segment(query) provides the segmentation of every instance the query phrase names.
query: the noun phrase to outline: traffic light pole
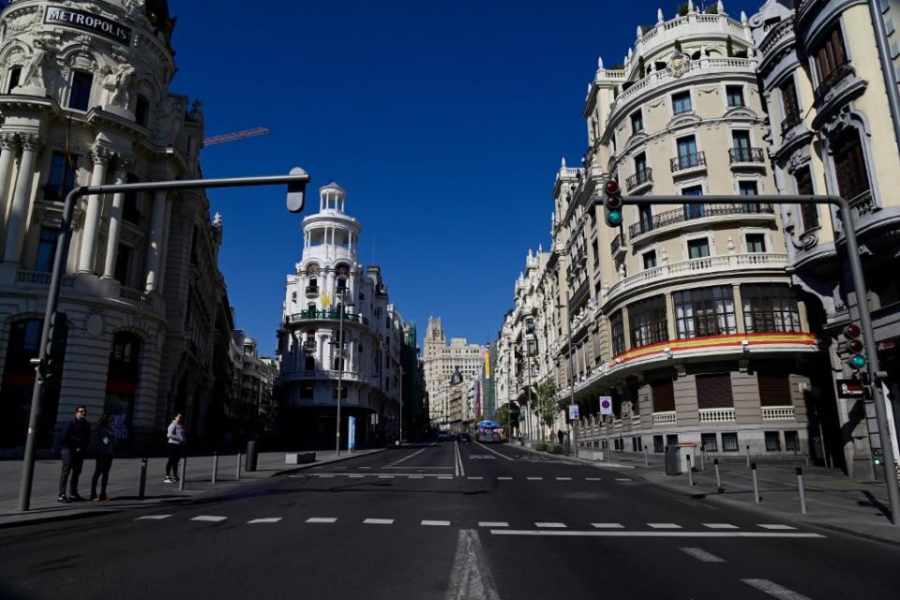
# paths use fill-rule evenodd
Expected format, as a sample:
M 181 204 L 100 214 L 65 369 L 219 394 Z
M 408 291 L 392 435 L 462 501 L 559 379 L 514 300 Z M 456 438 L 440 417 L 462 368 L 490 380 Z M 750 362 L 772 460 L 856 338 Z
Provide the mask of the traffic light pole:
M 675 195 L 622 196 L 615 194 L 612 210 L 616 209 L 616 199 L 623 205 L 646 206 L 655 205 L 733 204 L 756 205 L 763 203 L 775 204 L 826 205 L 837 207 L 847 247 L 847 253 L 868 362 L 867 367 L 873 395 L 879 432 L 879 441 L 884 459 L 885 478 L 893 525 L 900 526 L 900 500 L 893 448 L 890 438 L 890 429 L 881 381 L 883 377 L 880 368 L 871 317 L 867 302 L 867 296 L 857 237 L 852 218 L 852 209 L 847 200 L 839 196 L 825 195 L 756 195 L 752 196 L 736 195 L 687 196 Z M 608 203 L 598 197 L 593 203 L 606 206 L 608 214 L 610 209 Z M 606 191 L 618 192 L 618 186 L 608 186 Z

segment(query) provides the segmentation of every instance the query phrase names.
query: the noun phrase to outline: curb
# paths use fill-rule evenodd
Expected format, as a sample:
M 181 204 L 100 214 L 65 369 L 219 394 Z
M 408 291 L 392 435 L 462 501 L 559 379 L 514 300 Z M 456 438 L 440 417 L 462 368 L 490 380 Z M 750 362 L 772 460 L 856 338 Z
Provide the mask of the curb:
M 314 462 L 301 465 L 273 473 L 270 477 L 271 478 L 279 477 L 295 473 L 315 467 L 319 467 L 358 458 L 361 458 L 378 454 L 386 451 L 389 448 L 382 448 L 369 451 L 364 454 L 350 454 L 333 459 L 326 462 Z
M 0 521 L 0 530 L 9 529 L 22 526 L 43 524 L 52 522 L 73 520 L 101 515 L 108 515 L 118 513 L 129 509 L 121 508 L 92 510 L 74 513 L 66 513 L 51 515 L 37 516 L 32 519 L 4 522 Z
M 524 446 L 517 446 L 507 443 L 505 445 L 513 449 L 523 450 L 541 456 L 545 456 L 568 461 L 573 464 L 583 464 L 597 468 L 610 469 L 637 469 L 635 466 L 618 463 L 608 463 L 575 457 L 568 455 L 553 454 L 548 452 L 540 451 Z

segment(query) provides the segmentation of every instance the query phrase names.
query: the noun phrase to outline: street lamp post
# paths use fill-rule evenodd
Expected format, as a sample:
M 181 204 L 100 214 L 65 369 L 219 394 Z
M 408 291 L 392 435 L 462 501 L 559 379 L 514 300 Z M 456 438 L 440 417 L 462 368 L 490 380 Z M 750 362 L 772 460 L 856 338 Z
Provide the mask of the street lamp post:
M 33 388 L 20 484 L 18 507 L 20 511 L 29 511 L 34 469 L 35 449 L 43 388 L 50 374 L 49 358 L 53 353 L 52 342 L 58 314 L 57 310 L 64 268 L 67 260 L 71 241 L 73 216 L 76 200 L 82 196 L 120 193 L 277 185 L 288 184 L 287 207 L 290 212 L 299 212 L 303 209 L 305 188 L 310 178 L 303 169 L 295 166 L 288 175 L 256 177 L 186 180 L 83 186 L 72 189 L 65 198 L 58 240 L 53 263 L 38 354 L 31 362 L 35 367 L 35 382 Z
M 571 286 L 567 284 L 566 307 L 567 317 L 568 321 L 567 326 L 568 354 L 570 373 L 569 381 L 570 385 L 570 416 L 569 414 L 570 433 L 572 444 L 572 451 L 577 458 L 577 449 L 576 430 L 571 418 L 572 408 L 575 404 L 575 381 L 574 360 L 572 340 L 572 328 L 571 323 L 572 319 L 571 310 Z

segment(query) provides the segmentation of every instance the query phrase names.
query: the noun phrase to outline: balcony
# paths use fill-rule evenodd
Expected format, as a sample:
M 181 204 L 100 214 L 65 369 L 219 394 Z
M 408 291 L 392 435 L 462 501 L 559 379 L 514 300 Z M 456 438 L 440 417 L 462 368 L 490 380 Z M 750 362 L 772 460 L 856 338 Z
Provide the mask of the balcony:
M 305 294 L 306 298 L 318 298 L 319 294 L 319 290 L 317 286 L 307 286 L 305 289 Z
M 699 423 L 729 423 L 735 421 L 735 409 L 732 407 L 727 407 L 725 408 L 715 408 L 699 409 Z
M 337 321 L 341 318 L 338 310 L 307 310 L 287 316 L 287 320 L 290 324 L 308 321 L 317 321 L 322 320 Z M 368 319 L 359 313 L 350 313 L 345 311 L 343 314 L 343 321 L 349 323 L 354 323 L 368 325 Z
M 46 286 L 50 284 L 51 276 L 51 272 L 24 270 L 17 270 L 16 275 L 16 280 L 17 284 Z M 64 276 L 62 280 L 61 285 L 65 287 L 72 287 L 75 278 L 69 276 Z
M 615 256 L 620 252 L 624 252 L 625 250 L 623 242 L 623 236 L 621 233 L 617 233 L 616 235 L 610 243 L 610 251 L 613 256 Z
M 765 406 L 761 407 L 762 421 L 795 421 L 794 405 L 789 405 L 787 406 Z
M 689 210 L 688 207 L 681 208 L 653 215 L 652 218 L 643 218 L 638 222 L 629 226 L 629 235 L 631 239 L 654 230 L 674 224 L 702 218 L 735 215 L 755 215 L 759 214 L 774 215 L 773 205 L 760 203 L 752 205 L 744 204 L 718 204 L 698 205 Z
M 748 147 L 734 147 L 729 149 L 729 160 L 731 165 L 745 164 L 765 165 L 765 160 L 764 153 L 762 148 Z
M 705 169 L 706 165 L 705 152 L 701 151 L 698 152 L 686 153 L 670 159 L 670 167 L 672 174 L 681 173 L 688 170 Z
M 826 96 L 843 79 L 851 75 L 855 75 L 855 70 L 848 62 L 838 66 L 828 74 L 826 78 L 819 84 L 814 93 L 814 99 L 816 107 L 819 108 L 824 104 Z
M 793 112 L 786 115 L 784 119 L 781 123 L 781 132 L 783 138 L 787 133 L 789 131 L 801 123 L 802 123 L 803 119 L 799 112 Z
M 618 282 L 609 289 L 607 296 L 608 303 L 618 295 L 633 289 L 639 288 L 673 279 L 732 271 L 746 272 L 756 270 L 778 270 L 785 269 L 788 265 L 788 254 L 762 253 L 751 253 L 747 254 L 733 254 L 692 259 L 668 264 L 648 269 L 623 279 Z
M 645 167 L 640 169 L 634 174 L 626 178 L 626 188 L 628 192 L 633 193 L 641 189 L 651 187 L 653 180 L 651 167 Z
M 653 425 L 656 426 L 677 425 L 677 418 L 676 411 L 657 412 L 653 412 Z

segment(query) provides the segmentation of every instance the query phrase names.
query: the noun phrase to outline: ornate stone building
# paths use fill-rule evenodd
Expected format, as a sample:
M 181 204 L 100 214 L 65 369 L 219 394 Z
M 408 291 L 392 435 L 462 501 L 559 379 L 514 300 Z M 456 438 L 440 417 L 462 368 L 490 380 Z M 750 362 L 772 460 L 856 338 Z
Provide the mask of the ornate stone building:
M 354 419 L 355 447 L 372 446 L 397 439 L 402 398 L 402 356 L 408 328 L 390 298 L 379 266 L 363 267 L 358 261 L 360 223 L 346 213 L 346 193 L 339 185 L 332 183 L 321 188 L 319 212 L 303 218 L 303 253 L 294 273 L 287 277 L 282 326 L 278 333 L 278 356 L 281 369 L 278 381 L 280 429 L 287 442 L 309 448 L 330 448 L 334 445 L 338 378 L 342 381 L 341 399 L 342 406 L 341 433 L 342 445 L 346 448 L 350 418 Z M 342 319 L 344 336 L 342 353 L 339 332 Z
M 425 333 L 423 354 L 426 390 L 429 400 L 429 416 L 433 427 L 447 430 L 450 423 L 450 379 L 457 370 L 465 382 L 481 376 L 483 368 L 484 347 L 477 344 L 471 344 L 464 338 L 451 338 L 448 344 L 443 328 L 442 319 L 430 317 Z
M 112 0 L 52 2 L 41 0 L 12 0 L 0 15 L 0 222 L 0 373 L 0 401 L 6 415 L 0 426 L 0 448 L 21 447 L 34 376 L 28 360 L 35 356 L 65 194 L 76 185 L 200 177 L 199 158 L 205 124 L 201 105 L 169 91 L 176 68 L 170 40 L 174 23 L 165 0 Z M 93 419 L 105 411 L 113 414 L 120 435 L 132 443 L 162 443 L 161 431 L 175 411 L 183 412 L 195 444 L 221 433 L 226 393 L 220 393 L 230 379 L 227 350 L 233 324 L 223 279 L 217 268 L 217 253 L 222 240 L 222 218 L 210 222 L 207 199 L 202 192 L 166 193 L 85 197 L 76 208 L 76 223 L 62 290 L 60 310 L 66 317 L 41 422 L 41 444 L 48 445 L 55 423 L 67 420 L 77 404 L 87 404 Z

